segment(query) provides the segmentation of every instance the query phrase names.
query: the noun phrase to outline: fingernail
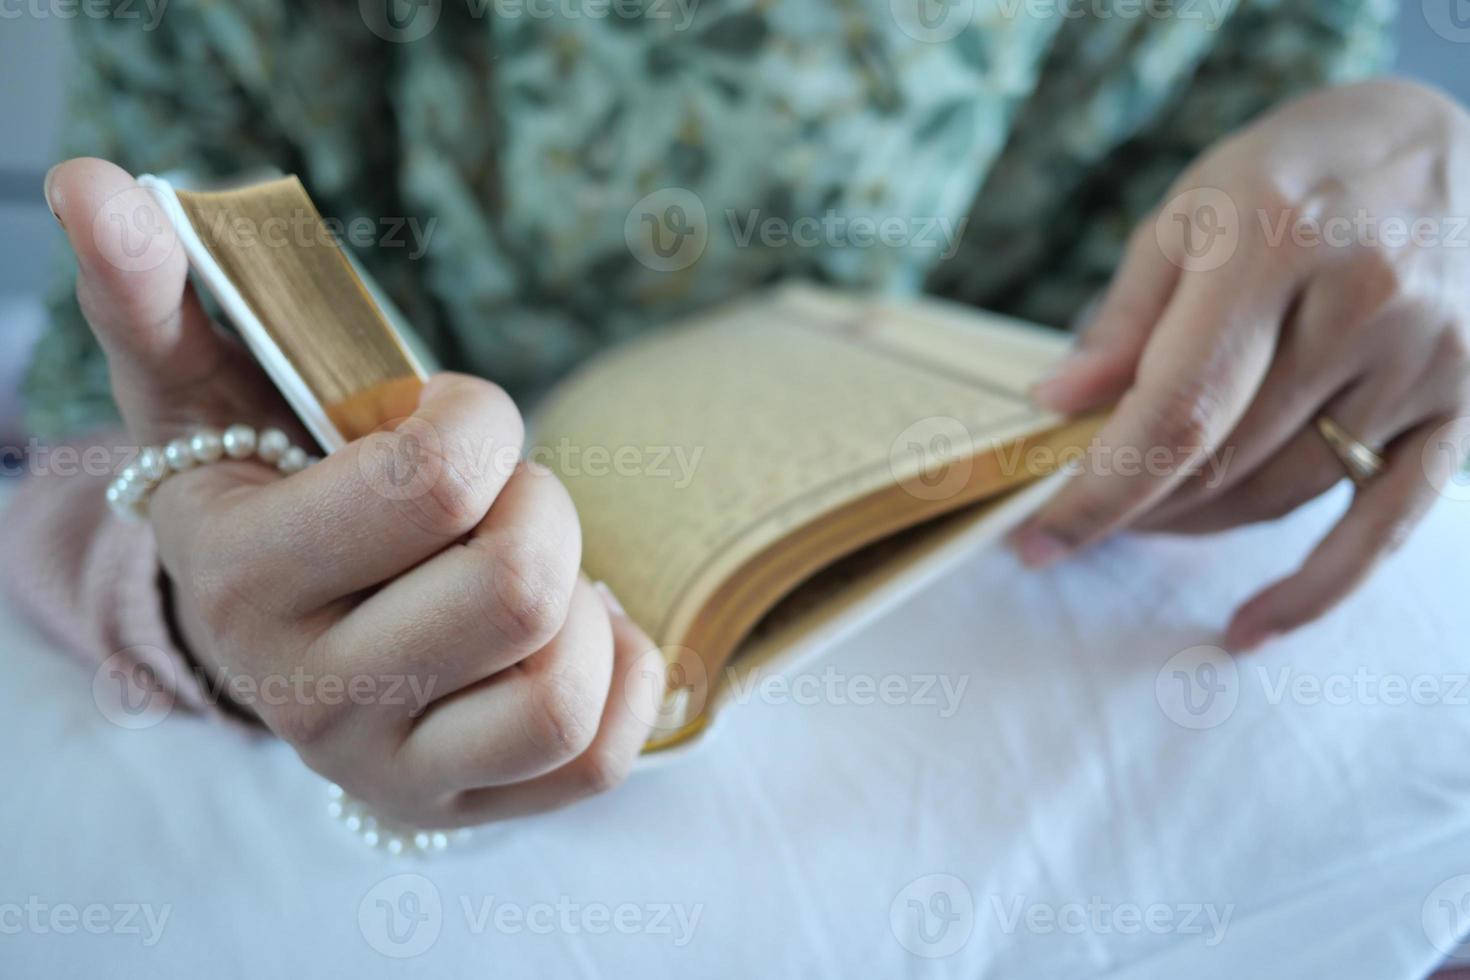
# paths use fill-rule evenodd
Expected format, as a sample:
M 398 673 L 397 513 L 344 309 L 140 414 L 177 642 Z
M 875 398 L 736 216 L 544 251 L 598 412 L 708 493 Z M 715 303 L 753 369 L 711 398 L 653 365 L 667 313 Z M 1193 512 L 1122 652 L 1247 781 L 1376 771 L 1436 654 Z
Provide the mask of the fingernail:
M 1042 568 L 1062 560 L 1069 554 L 1070 550 L 1062 540 L 1034 526 L 1023 526 L 1011 536 L 1010 544 L 1023 564 L 1031 568 Z
M 627 614 L 621 603 L 604 581 L 595 581 L 593 586 L 612 613 L 627 619 Z
M 60 164 L 52 166 L 47 172 L 43 181 L 43 195 L 49 209 L 58 222 L 64 227 L 60 214 L 60 207 L 61 203 L 56 196 L 52 186 L 53 177 Z

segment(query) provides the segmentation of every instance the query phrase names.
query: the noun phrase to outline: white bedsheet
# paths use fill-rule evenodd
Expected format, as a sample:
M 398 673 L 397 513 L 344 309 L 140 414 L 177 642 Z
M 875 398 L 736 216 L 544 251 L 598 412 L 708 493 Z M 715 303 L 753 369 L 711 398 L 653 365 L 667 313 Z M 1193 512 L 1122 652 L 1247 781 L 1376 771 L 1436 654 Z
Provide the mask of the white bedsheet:
M 1122 539 L 1051 572 L 1024 573 L 1001 551 L 986 552 L 808 670 L 817 681 L 732 707 L 715 740 L 676 764 L 639 774 L 618 792 L 543 818 L 480 831 L 471 847 L 425 862 L 370 852 L 324 815 L 325 786 L 285 749 L 178 715 L 138 732 L 110 725 L 94 704 L 89 676 L 13 620 L 0 620 L 0 743 L 7 747 L 0 807 L 0 975 L 7 977 L 564 977 L 717 976 L 968 977 L 1421 977 L 1454 948 L 1456 927 L 1470 925 L 1470 727 L 1470 602 L 1464 590 L 1470 503 L 1447 501 L 1348 608 L 1238 664 L 1175 655 L 1213 640 L 1230 609 L 1268 576 L 1285 571 L 1344 504 L 1341 492 L 1277 525 L 1210 540 Z M 1217 689 L 1209 707 L 1197 685 L 1192 715 L 1178 699 L 1182 677 Z M 864 705 L 865 679 L 910 703 Z

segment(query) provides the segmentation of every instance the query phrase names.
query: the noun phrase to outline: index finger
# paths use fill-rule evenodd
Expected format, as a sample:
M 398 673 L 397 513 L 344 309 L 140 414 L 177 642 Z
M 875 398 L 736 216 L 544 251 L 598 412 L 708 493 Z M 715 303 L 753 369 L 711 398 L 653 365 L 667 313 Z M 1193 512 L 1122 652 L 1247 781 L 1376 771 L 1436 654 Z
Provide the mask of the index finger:
M 159 486 L 152 505 L 160 546 L 168 553 L 205 547 L 231 557 L 234 593 L 250 595 L 279 612 L 307 612 L 391 579 L 470 532 L 485 516 L 518 462 L 524 431 L 520 414 L 507 394 L 495 384 L 465 375 L 442 374 L 428 380 L 414 415 L 348 445 L 307 469 L 281 480 L 262 472 L 257 480 L 217 465 L 186 473 Z
M 1274 352 L 1278 327 L 1290 294 L 1285 290 L 1262 288 L 1247 274 L 1218 271 L 1185 275 L 1145 348 L 1135 382 L 1088 449 L 1087 463 L 1042 510 L 1014 532 L 1011 540 L 1022 561 L 1033 567 L 1052 563 L 1119 528 L 1166 496 L 1228 436 L 1244 413 L 1264 377 Z

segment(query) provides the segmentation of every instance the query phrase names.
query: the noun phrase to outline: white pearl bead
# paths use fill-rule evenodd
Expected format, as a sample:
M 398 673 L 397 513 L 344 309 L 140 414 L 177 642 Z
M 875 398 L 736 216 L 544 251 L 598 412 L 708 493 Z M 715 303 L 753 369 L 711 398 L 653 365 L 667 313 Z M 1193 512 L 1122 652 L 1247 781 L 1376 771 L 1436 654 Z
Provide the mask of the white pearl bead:
M 289 439 L 281 430 L 274 428 L 267 428 L 259 433 L 256 449 L 257 454 L 261 460 L 267 463 L 274 463 L 281 459 L 290 447 Z
M 150 484 L 156 484 L 168 473 L 168 465 L 162 450 L 158 447 L 147 447 L 140 452 L 137 458 L 136 466 L 141 476 Z
M 231 458 L 238 460 L 247 458 L 254 453 L 256 444 L 256 433 L 253 427 L 241 424 L 235 424 L 226 429 L 222 437 L 222 442 L 224 453 Z
M 218 431 L 213 429 L 201 429 L 192 435 L 190 442 L 191 452 L 197 463 L 211 463 L 219 460 L 223 452 L 222 440 Z
M 138 468 L 134 465 L 129 465 L 122 470 L 118 476 L 119 482 L 130 485 L 138 482 L 140 475 Z
M 290 446 L 278 461 L 277 465 L 280 472 L 289 475 L 305 469 L 308 464 L 308 457 L 304 450 L 296 446 Z
M 169 442 L 164 450 L 164 455 L 170 469 L 176 472 L 181 472 L 190 468 L 195 464 L 189 439 L 179 438 Z
M 427 855 L 447 849 L 454 841 L 466 839 L 470 834 L 467 830 L 455 831 L 452 836 L 444 831 L 419 830 L 389 821 L 384 821 L 373 815 L 368 808 L 345 793 L 340 785 L 332 783 L 327 786 L 327 812 L 333 819 L 340 819 L 348 830 L 370 848 L 381 849 L 394 856 L 412 853 Z

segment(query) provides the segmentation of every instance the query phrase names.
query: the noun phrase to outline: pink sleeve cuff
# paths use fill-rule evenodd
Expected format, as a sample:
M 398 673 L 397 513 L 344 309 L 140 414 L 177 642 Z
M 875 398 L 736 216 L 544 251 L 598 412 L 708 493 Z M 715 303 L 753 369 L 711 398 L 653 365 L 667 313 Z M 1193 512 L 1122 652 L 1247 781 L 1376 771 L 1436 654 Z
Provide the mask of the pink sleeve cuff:
M 5 512 L 6 533 L 0 540 L 0 586 L 33 622 L 93 669 L 140 664 L 150 669 L 169 704 L 236 722 L 235 716 L 218 706 L 218 697 L 205 686 L 214 678 L 201 678 L 190 658 L 178 647 L 166 615 L 162 573 L 152 529 L 146 522 L 127 522 L 113 514 L 103 496 L 110 474 L 76 471 L 63 476 L 52 473 L 28 476 L 21 482 Z M 125 445 L 128 437 L 108 432 L 76 445 Z

